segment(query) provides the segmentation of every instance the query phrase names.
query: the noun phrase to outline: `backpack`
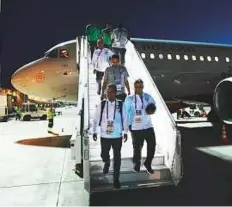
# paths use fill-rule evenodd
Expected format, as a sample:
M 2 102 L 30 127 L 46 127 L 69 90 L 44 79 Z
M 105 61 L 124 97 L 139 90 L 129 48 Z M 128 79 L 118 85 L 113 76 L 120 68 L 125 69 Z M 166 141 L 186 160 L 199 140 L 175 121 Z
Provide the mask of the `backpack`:
M 119 111 L 121 116 L 122 130 L 123 128 L 123 121 L 122 112 L 123 102 L 119 100 L 115 100 L 117 101 L 119 106 Z M 101 110 L 100 115 L 99 126 L 101 126 L 102 118 L 103 111 L 105 106 L 106 100 L 103 100 L 101 103 Z

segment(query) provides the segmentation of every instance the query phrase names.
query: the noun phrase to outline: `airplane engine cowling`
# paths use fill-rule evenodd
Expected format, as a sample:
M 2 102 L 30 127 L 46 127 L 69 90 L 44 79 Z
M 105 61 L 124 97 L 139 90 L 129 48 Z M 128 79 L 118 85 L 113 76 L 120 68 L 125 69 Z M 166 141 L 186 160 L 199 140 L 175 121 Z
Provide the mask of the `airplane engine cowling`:
M 213 98 L 214 104 L 214 108 L 219 118 L 224 122 L 228 124 L 232 124 L 232 77 L 228 77 L 230 78 L 227 78 L 218 83 L 214 92 L 214 96 Z

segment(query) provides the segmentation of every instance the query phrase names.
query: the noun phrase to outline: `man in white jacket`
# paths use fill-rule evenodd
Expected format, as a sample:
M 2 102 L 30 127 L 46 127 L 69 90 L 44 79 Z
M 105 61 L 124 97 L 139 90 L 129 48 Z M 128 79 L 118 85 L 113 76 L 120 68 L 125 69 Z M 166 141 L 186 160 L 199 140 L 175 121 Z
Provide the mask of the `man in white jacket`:
M 123 28 L 121 24 L 120 25 L 119 23 L 118 28 L 114 29 L 111 36 L 112 46 L 112 51 L 115 53 L 120 54 L 120 56 L 121 64 L 124 65 L 125 63 L 126 43 L 127 45 L 128 39 L 128 33 L 127 29 Z
M 121 159 L 121 152 L 122 142 L 123 138 L 125 143 L 127 140 L 128 127 L 127 116 L 125 112 L 123 102 L 116 99 L 117 90 L 117 86 L 114 84 L 109 84 L 107 87 L 107 99 L 103 100 L 97 107 L 93 121 L 93 137 L 94 141 L 97 141 L 97 128 L 100 127 L 101 147 L 101 157 L 104 163 L 103 174 L 107 174 L 109 172 L 109 168 L 111 163 L 109 153 L 112 146 L 114 157 L 114 169 L 113 176 L 114 182 L 113 184 L 115 188 L 119 189 L 121 185 L 119 179 L 120 175 Z
M 99 96 L 101 92 L 102 80 L 102 79 L 104 75 L 105 69 L 110 66 L 109 62 L 112 55 L 113 55 L 112 51 L 107 48 L 104 48 L 104 44 L 102 40 L 98 40 L 97 44 L 98 48 L 94 53 L 93 55 L 92 62 L 94 69 L 95 74 L 96 72 L 96 80 L 98 84 L 98 90 L 97 92 Z

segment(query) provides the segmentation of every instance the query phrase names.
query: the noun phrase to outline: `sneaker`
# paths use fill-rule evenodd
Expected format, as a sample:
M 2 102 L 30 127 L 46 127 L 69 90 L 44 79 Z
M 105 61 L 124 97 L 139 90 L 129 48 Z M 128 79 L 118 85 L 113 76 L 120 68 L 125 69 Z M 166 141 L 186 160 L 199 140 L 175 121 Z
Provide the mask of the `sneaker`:
M 152 166 L 147 166 L 145 163 L 144 165 L 146 169 L 148 174 L 154 174 L 154 170 L 150 167 Z
M 103 170 L 103 174 L 108 174 L 110 165 L 109 163 L 105 163 L 104 166 Z
M 113 181 L 115 182 L 113 184 L 114 188 L 119 189 L 121 188 L 121 185 L 118 179 L 117 179 Z
M 136 172 L 140 172 L 140 164 L 138 163 L 136 164 L 134 164 L 134 171 Z

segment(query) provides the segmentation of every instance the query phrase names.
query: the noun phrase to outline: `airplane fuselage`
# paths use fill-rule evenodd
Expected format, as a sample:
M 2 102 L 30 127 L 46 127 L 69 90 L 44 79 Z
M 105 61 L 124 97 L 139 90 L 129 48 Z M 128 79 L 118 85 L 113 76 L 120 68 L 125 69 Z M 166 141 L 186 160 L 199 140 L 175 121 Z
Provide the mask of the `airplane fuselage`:
M 219 81 L 232 74 L 232 47 L 230 46 L 213 44 L 158 40 L 148 40 L 133 38 L 132 41 L 143 60 L 159 90 L 164 99 L 167 103 L 179 101 L 198 101 L 212 104 L 212 98 L 215 88 Z M 76 66 L 76 40 L 65 42 L 53 47 L 47 51 L 45 57 L 24 66 L 15 72 L 12 78 L 12 83 L 18 90 L 31 96 L 48 99 L 54 99 L 62 101 L 77 101 L 78 73 Z M 65 51 L 68 52 L 68 56 L 64 57 L 61 52 Z M 168 106 L 175 108 L 174 112 L 180 107 L 176 107 L 168 103 Z
M 180 100 L 199 101 L 212 104 L 213 99 L 212 99 L 215 88 L 219 81 L 227 77 L 232 75 L 232 47 L 228 46 L 222 46 L 210 44 L 191 44 L 187 42 L 178 42 L 172 41 L 168 42 L 134 39 L 133 43 L 143 59 L 144 62 L 161 93 L 165 101 Z

